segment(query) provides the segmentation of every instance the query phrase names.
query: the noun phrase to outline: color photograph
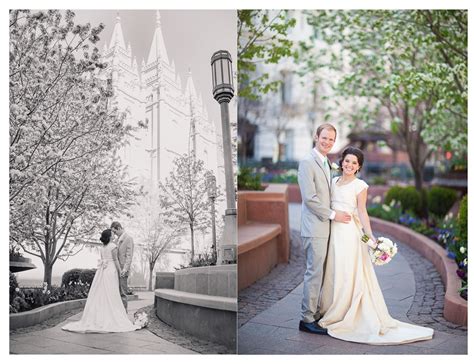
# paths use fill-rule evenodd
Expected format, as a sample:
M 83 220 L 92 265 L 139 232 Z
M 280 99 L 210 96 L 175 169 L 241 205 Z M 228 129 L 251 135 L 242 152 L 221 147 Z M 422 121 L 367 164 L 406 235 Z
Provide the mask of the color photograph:
M 467 228 L 467 10 L 254 10 L 238 10 L 238 66 L 239 72 L 238 143 L 238 354 L 256 354 L 467 354 L 468 265 Z

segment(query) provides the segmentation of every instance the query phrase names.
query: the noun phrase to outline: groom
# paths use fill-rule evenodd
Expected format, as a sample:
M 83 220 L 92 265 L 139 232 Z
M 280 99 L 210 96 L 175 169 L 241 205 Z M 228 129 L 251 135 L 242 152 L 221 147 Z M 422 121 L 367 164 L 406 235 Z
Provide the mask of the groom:
M 119 237 L 116 243 L 118 247 L 118 256 L 119 264 L 121 268 L 121 272 L 119 272 L 119 281 L 120 293 L 123 304 L 126 310 L 128 305 L 127 301 L 128 285 L 128 278 L 132 261 L 134 244 L 131 236 L 125 232 L 122 226 L 119 222 L 115 221 L 111 225 L 111 229 L 114 234 Z
M 302 316 L 299 325 L 299 330 L 317 334 L 327 334 L 327 330 L 319 326 L 318 322 L 321 317 L 319 310 L 319 299 L 324 273 L 324 269 L 330 234 L 330 220 L 346 223 L 350 223 L 351 215 L 345 212 L 331 210 L 331 182 L 330 163 L 327 156 L 334 144 L 337 132 L 333 125 L 326 123 L 319 126 L 314 136 L 315 148 L 299 163 L 298 176 L 298 183 L 301 191 L 302 201 L 301 228 L 301 235 L 306 257 L 306 271 L 304 277 L 304 284 L 302 306 Z

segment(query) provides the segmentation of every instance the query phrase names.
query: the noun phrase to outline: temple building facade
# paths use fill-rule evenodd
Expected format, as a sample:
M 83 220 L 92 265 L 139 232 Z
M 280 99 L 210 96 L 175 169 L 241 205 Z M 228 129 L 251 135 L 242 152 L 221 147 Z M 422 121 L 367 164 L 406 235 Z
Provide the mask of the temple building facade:
M 127 112 L 127 121 L 135 130 L 128 146 L 123 149 L 121 157 L 124 164 L 128 166 L 130 177 L 136 177 L 144 187 L 149 183 L 156 186 L 158 181 L 163 181 L 172 169 L 172 161 L 176 156 L 193 153 L 204 161 L 205 167 L 217 173 L 217 154 L 219 149 L 214 122 L 210 121 L 200 95 L 196 91 L 191 72 L 189 70 L 184 84 L 167 52 L 161 28 L 160 13 L 156 11 L 156 24 L 153 39 L 150 45 L 147 60 L 143 60 L 139 68 L 130 44 L 126 45 L 119 15 L 116 22 L 110 42 L 105 44 L 103 51 L 103 59 L 108 65 L 105 71 L 105 76 L 113 91 L 115 101 L 119 109 Z M 219 184 L 221 180 L 220 176 L 216 176 Z
M 185 75 L 184 81 L 176 70 L 174 62 L 169 56 L 163 38 L 160 12 L 156 10 L 156 20 L 153 38 L 146 57 L 139 66 L 131 45 L 125 43 L 120 16 L 117 16 L 111 39 L 104 46 L 102 56 L 107 65 L 103 72 L 102 77 L 113 91 L 113 103 L 118 109 L 127 113 L 126 123 L 134 128 L 129 144 L 122 148 L 120 155 L 123 164 L 127 166 L 129 177 L 133 178 L 147 190 L 158 190 L 158 182 L 163 182 L 173 168 L 173 160 L 180 155 L 193 153 L 199 159 L 203 160 L 205 169 L 213 171 L 219 185 L 224 191 L 225 181 L 223 168 L 218 168 L 218 153 L 223 153 L 214 121 L 209 120 L 206 108 L 203 104 L 200 93 L 196 91 L 191 70 Z M 190 239 L 189 234 L 185 234 L 178 245 L 168 250 L 166 255 L 157 265 L 158 269 L 167 271 L 189 262 Z M 195 233 L 196 245 L 196 254 L 210 247 L 210 234 Z M 133 257 L 138 273 L 146 262 L 140 262 L 139 257 Z M 224 214 L 224 206 L 216 206 L 219 216 Z M 135 239 L 136 247 L 140 248 L 139 239 Z

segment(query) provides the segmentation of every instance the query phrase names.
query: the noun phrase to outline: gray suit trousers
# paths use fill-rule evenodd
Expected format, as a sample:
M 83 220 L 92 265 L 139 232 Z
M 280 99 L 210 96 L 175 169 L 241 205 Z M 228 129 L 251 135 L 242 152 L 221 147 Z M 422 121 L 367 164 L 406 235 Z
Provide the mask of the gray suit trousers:
M 319 305 L 321 288 L 323 280 L 329 238 L 302 237 L 303 246 L 306 256 L 306 270 L 304 276 L 304 282 L 302 306 L 302 320 L 308 323 L 312 322 L 320 318 Z
M 125 308 L 126 311 L 128 307 L 127 295 L 128 291 L 128 274 L 127 276 L 121 277 L 119 279 L 120 294 L 122 301 L 123 304 Z

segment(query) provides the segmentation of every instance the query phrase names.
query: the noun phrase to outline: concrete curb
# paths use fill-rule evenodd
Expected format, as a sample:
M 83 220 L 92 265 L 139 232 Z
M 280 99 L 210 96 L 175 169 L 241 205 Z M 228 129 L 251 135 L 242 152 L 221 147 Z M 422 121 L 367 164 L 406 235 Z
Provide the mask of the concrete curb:
M 74 309 L 80 308 L 84 307 L 87 299 L 77 299 L 79 300 L 74 300 L 59 302 L 36 308 L 32 310 L 24 312 L 10 314 L 10 330 L 19 328 L 32 326 L 40 323 L 54 316 L 62 313 L 69 310 Z
M 66 311 L 84 307 L 87 300 L 87 298 L 74 300 L 64 301 L 51 304 L 36 308 L 32 310 L 23 312 L 10 314 L 10 330 L 20 328 L 32 326 L 40 323 L 52 317 L 60 314 Z M 138 295 L 134 294 L 135 295 L 128 295 L 126 300 L 131 301 L 138 300 Z
M 446 290 L 444 301 L 444 307 L 443 316 L 447 320 L 460 325 L 467 326 L 467 314 L 468 306 L 466 301 L 460 297 L 458 291 L 461 287 L 461 281 L 456 272 L 457 268 L 456 262 L 447 257 L 444 249 L 433 241 L 425 236 L 413 231 L 407 227 L 380 219 L 371 217 L 371 225 L 373 230 L 379 232 L 388 234 L 405 243 L 422 255 L 432 263 L 441 276 Z

